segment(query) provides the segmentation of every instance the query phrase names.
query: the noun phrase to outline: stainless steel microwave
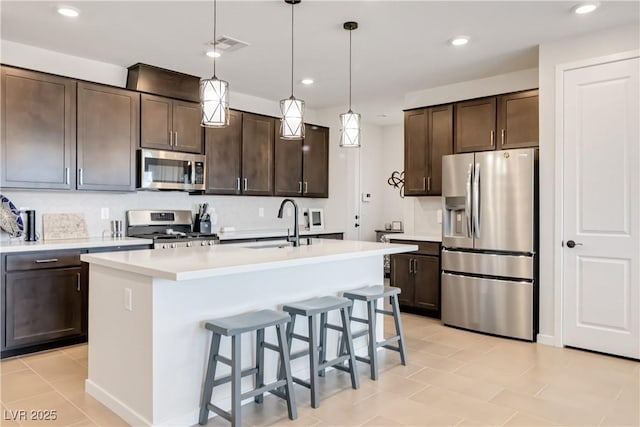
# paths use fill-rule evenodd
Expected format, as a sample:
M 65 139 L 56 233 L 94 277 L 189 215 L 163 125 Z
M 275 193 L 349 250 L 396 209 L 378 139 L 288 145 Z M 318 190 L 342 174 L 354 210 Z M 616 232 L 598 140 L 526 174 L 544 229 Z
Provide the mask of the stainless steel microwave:
M 194 191 L 205 189 L 205 155 L 164 151 L 160 150 L 140 149 L 138 155 L 138 189 L 163 190 L 171 190 Z

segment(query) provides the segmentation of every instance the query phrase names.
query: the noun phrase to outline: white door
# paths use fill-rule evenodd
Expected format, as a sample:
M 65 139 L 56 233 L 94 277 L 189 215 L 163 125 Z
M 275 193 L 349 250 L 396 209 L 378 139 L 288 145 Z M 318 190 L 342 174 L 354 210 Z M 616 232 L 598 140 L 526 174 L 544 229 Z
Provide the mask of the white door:
M 639 58 L 634 58 L 573 69 L 564 71 L 563 110 L 563 128 L 562 133 L 564 173 L 563 204 L 563 341 L 565 345 L 640 359 L 640 215 L 639 66 Z

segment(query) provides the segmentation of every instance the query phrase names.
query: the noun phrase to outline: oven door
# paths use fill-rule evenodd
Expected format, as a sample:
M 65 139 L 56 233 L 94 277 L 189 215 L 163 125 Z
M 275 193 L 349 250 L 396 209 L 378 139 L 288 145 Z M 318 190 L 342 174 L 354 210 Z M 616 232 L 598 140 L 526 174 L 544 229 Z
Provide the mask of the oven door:
M 197 191 L 205 189 L 205 156 L 201 155 L 155 150 L 143 149 L 139 151 L 139 166 L 138 189 L 169 190 Z

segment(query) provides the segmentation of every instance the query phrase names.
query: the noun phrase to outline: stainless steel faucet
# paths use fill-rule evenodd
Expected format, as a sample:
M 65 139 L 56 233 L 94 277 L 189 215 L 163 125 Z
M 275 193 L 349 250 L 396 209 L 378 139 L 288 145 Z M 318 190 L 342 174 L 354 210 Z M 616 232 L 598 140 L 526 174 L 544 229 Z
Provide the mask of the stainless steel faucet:
M 299 214 L 298 207 L 295 201 L 286 197 L 281 203 L 278 213 L 278 218 L 283 218 L 283 212 L 285 204 L 289 201 L 294 207 L 294 234 L 293 239 L 287 234 L 287 241 L 292 242 L 294 247 L 300 246 L 299 227 Z

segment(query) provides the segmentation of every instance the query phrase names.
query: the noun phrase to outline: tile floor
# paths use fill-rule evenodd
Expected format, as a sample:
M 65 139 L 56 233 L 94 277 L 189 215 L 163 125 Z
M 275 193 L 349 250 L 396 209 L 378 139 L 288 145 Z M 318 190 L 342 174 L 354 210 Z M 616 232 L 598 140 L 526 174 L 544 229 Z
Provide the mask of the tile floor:
M 322 382 L 320 409 L 310 409 L 307 390 L 297 386 L 298 420 L 288 421 L 284 401 L 268 395 L 262 405 L 244 405 L 243 410 L 243 425 L 362 426 L 546 426 L 550 425 L 603 426 L 640 426 L 640 363 L 571 349 L 564 349 L 492 337 L 441 326 L 436 320 L 404 313 L 403 318 L 409 354 L 409 366 L 400 366 L 398 353 L 383 350 L 380 380 L 375 382 L 368 379 L 367 365 L 360 364 L 361 386 L 359 390 L 351 390 L 348 373 L 330 371 Z M 125 422 L 83 391 L 87 370 L 86 344 L 33 355 L 1 361 L 1 380 L 2 426 L 32 425 L 105 426 L 126 426 Z M 57 410 L 57 421 L 11 421 L 12 415 L 31 409 Z M 219 417 L 209 421 L 209 426 L 229 426 Z

